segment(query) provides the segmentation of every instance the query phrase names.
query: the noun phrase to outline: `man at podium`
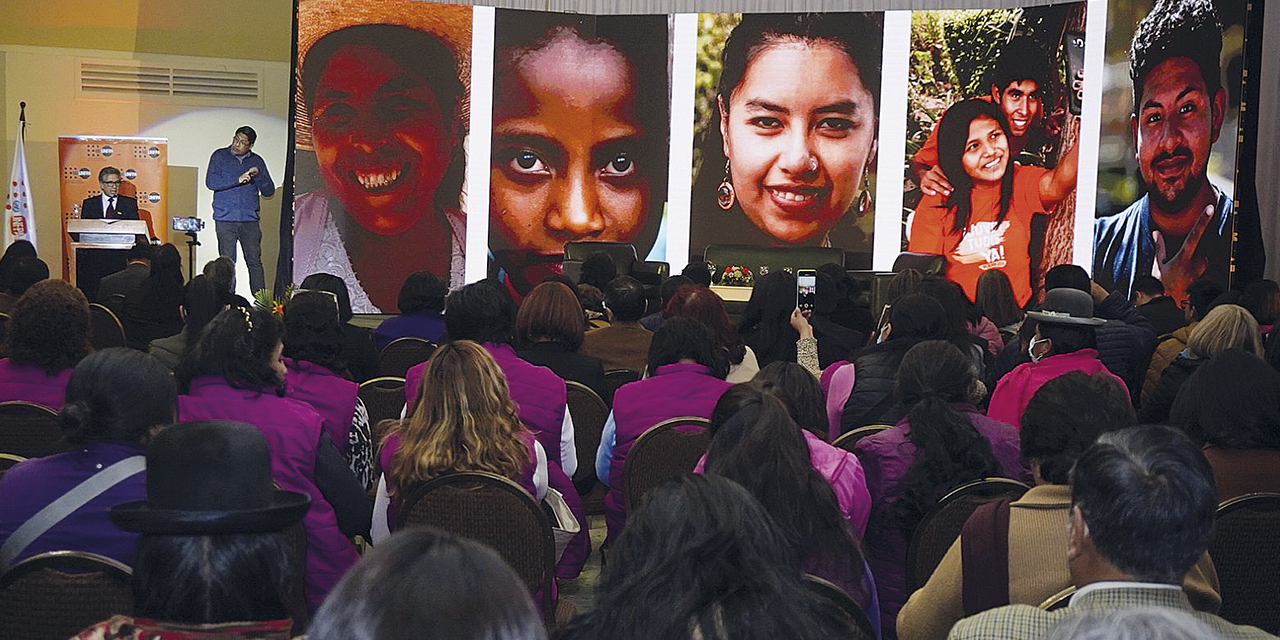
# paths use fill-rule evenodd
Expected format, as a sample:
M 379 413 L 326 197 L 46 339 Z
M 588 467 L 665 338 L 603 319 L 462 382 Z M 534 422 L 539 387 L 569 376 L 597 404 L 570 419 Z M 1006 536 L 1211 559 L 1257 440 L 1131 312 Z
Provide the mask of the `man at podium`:
M 108 166 L 101 169 L 98 176 L 102 194 L 84 199 L 80 213 L 83 219 L 124 219 L 135 220 L 139 219 L 139 211 L 136 199 L 132 197 L 119 195 L 120 188 L 123 180 L 121 172 L 114 167 Z

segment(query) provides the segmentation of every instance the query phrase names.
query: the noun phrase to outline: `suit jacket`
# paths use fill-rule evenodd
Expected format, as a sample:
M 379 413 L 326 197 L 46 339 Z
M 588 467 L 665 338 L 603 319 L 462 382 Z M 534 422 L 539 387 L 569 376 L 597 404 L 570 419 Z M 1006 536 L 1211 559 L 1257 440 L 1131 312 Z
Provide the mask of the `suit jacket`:
M 639 372 L 643 372 L 647 366 L 648 352 L 654 334 L 638 322 L 631 323 L 618 321 L 612 325 L 589 331 L 584 336 L 583 344 L 579 349 L 579 353 L 600 359 L 605 370 L 625 369 Z
M 140 262 L 135 262 L 127 265 L 124 269 L 103 277 L 100 282 L 98 290 L 97 302 L 106 301 L 109 296 L 116 294 L 125 295 L 129 293 L 150 275 L 150 269 L 148 265 Z M 112 311 L 119 315 L 123 309 L 122 301 L 117 301 Z
M 1069 606 L 1053 611 L 1046 611 L 1027 605 L 1011 605 L 994 609 L 963 619 L 954 626 L 948 636 L 949 640 L 1038 640 L 1045 637 L 1059 622 L 1080 616 L 1103 614 L 1122 609 L 1144 606 L 1166 607 L 1183 611 L 1192 615 L 1218 633 L 1220 637 L 1229 640 L 1242 639 L 1273 639 L 1277 637 L 1255 627 L 1234 625 L 1215 615 L 1194 611 L 1183 591 L 1149 586 L 1134 582 L 1132 586 L 1101 589 L 1073 597 Z
M 120 195 L 116 197 L 116 216 L 112 219 L 123 219 L 136 220 L 140 219 L 136 198 Z M 84 199 L 82 204 L 81 219 L 100 219 L 104 217 L 104 212 L 101 195 Z

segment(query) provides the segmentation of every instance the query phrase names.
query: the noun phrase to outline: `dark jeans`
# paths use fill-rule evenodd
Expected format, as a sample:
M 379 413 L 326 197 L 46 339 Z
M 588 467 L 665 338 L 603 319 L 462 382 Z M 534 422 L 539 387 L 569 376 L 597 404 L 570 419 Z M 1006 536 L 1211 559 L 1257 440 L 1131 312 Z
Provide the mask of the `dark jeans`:
M 251 291 L 255 293 L 266 288 L 261 253 L 261 242 L 262 234 L 258 221 L 235 222 L 214 220 L 218 244 L 219 255 L 228 257 L 234 262 L 236 258 L 236 245 L 237 239 L 244 252 L 245 261 L 249 276 Z

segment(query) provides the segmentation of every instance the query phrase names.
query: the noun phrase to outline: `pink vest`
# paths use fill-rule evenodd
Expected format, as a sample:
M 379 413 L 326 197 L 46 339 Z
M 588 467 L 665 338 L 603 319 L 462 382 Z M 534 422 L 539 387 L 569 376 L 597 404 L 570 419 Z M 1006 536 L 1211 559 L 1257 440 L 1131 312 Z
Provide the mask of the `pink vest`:
M 322 427 L 322 418 L 306 405 L 295 400 L 278 397 L 272 391 L 261 392 L 231 388 L 221 377 L 206 375 L 192 380 L 189 395 L 178 396 L 178 417 L 180 421 L 219 419 L 237 420 L 257 427 L 266 440 L 272 455 L 272 477 L 283 489 L 305 493 L 311 497 L 310 507 L 304 519 L 307 538 L 305 589 L 309 608 L 313 614 L 342 576 L 358 559 L 354 546 L 339 530 L 334 510 L 315 485 L 315 460 Z
M 325 368 L 310 362 L 285 358 L 287 369 L 287 382 L 286 397 L 300 401 L 308 405 L 322 416 L 324 430 L 330 437 L 338 451 L 345 457 L 349 456 L 349 436 L 357 400 L 359 386 L 354 382 L 347 380 Z
M 624 385 L 614 394 L 613 415 L 616 428 L 613 455 L 610 464 L 609 490 L 605 498 L 605 512 L 609 540 L 614 540 L 625 525 L 625 494 L 622 471 L 628 453 L 637 438 L 650 428 L 667 419 L 686 416 L 709 418 L 720 397 L 732 384 L 713 376 L 707 367 L 694 363 L 676 363 L 658 367 L 655 374 L 648 378 Z

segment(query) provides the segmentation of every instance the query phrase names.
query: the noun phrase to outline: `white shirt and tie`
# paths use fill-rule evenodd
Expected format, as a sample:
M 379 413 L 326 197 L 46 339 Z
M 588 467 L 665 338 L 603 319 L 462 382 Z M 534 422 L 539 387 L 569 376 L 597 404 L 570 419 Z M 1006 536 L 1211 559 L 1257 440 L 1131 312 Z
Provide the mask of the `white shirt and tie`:
M 118 196 L 108 196 L 104 193 L 100 197 L 102 201 L 103 218 L 118 218 L 120 214 L 116 206 L 116 201 L 118 200 Z

